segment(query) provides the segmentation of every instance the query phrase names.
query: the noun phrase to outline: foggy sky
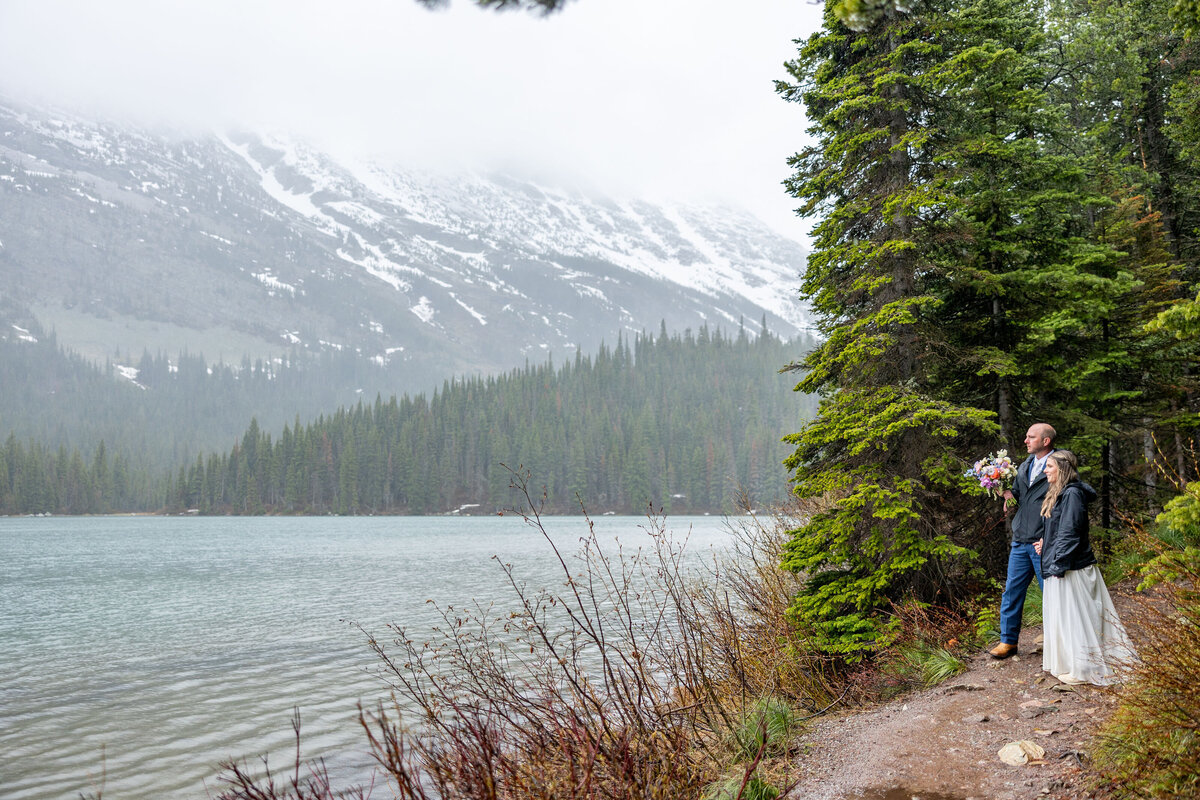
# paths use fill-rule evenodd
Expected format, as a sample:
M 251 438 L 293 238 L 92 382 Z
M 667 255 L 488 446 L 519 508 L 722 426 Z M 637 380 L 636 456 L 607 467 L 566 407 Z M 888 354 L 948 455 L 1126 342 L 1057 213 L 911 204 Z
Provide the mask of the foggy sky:
M 625 195 L 741 204 L 794 238 L 804 238 L 810 224 L 792 216 L 795 203 L 778 184 L 789 174 L 784 160 L 802 146 L 806 125 L 800 105 L 785 103 L 774 94 L 773 80 L 786 78 L 782 64 L 797 52 L 793 39 L 806 37 L 820 25 L 821 8 L 801 0 L 577 0 L 547 19 L 527 13 L 485 11 L 464 0 L 454 0 L 449 10 L 430 11 L 410 0 L 0 0 L 0 94 L 191 133 L 233 127 L 291 132 L 340 154 L 381 157 L 420 167 L 500 169 L 558 184 L 575 183 Z

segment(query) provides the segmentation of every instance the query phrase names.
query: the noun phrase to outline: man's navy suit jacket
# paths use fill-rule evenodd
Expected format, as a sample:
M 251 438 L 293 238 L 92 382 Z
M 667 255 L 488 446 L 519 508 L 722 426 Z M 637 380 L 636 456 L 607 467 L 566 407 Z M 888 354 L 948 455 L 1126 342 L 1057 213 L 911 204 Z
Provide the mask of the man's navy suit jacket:
M 1048 489 L 1048 483 L 1044 469 L 1031 483 L 1028 479 L 1029 472 L 1033 464 L 1034 456 L 1030 455 L 1020 465 L 1012 492 L 1019 504 L 1017 509 L 1011 520 L 1012 542 L 1031 543 L 1043 538 L 1044 529 L 1046 520 L 1041 516 L 1041 505 Z

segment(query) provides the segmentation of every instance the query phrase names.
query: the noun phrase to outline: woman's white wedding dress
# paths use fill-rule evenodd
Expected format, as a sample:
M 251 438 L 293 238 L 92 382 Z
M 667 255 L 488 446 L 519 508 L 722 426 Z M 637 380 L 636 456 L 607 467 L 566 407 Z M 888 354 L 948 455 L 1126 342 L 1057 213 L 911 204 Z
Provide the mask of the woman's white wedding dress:
M 1134 662 L 1135 654 L 1127 634 L 1119 619 L 1099 568 L 1094 564 L 1081 569 L 1068 571 L 1060 578 L 1049 578 L 1044 581 L 1043 608 L 1044 629 L 1043 668 L 1056 676 L 1067 674 L 1081 681 L 1098 685 L 1106 685 L 1120 681 L 1122 670 Z

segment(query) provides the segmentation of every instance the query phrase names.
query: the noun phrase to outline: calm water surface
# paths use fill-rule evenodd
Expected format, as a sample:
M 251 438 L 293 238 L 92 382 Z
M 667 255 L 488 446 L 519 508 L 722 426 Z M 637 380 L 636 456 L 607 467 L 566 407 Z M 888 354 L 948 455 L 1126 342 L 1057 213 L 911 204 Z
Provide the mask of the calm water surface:
M 301 708 L 304 758 L 324 756 L 335 779 L 365 779 L 372 765 L 356 720 L 356 702 L 369 706 L 388 696 L 363 637 L 350 620 L 379 633 L 391 620 L 419 630 L 435 622 L 427 598 L 445 604 L 475 599 L 507 603 L 510 595 L 494 555 L 512 564 L 531 586 L 558 586 L 560 578 L 548 544 L 518 517 L 430 518 L 0 518 L 0 799 L 13 800 L 73 798 L 102 789 L 105 800 L 194 799 L 219 792 L 217 763 L 229 757 L 254 759 L 266 752 L 277 769 L 290 764 L 294 742 L 290 722 L 295 707 Z M 688 550 L 697 555 L 725 546 L 729 535 L 719 517 L 677 517 L 667 523 L 678 539 L 690 532 Z M 599 539 L 633 545 L 647 541 L 640 518 L 606 517 L 595 520 Z M 586 524 L 578 518 L 551 518 L 546 524 L 562 548 L 573 553 Z

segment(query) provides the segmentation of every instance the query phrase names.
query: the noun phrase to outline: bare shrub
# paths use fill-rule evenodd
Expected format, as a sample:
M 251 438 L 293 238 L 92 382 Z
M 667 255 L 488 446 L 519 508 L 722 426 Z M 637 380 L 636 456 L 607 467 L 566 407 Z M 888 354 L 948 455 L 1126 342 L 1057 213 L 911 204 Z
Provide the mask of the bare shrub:
M 370 795 L 370 787 L 354 787 L 339 791 L 333 788 L 324 762 L 320 760 L 305 763 L 301 757 L 301 714 L 297 708 L 292 719 L 295 742 L 295 750 L 290 773 L 279 774 L 272 770 L 266 756 L 261 757 L 262 769 L 261 775 L 244 763 L 232 759 L 221 764 L 224 770 L 218 781 L 229 788 L 217 795 L 218 799 L 233 798 L 240 800 L 363 800 Z
M 747 516 L 731 519 L 732 548 L 728 555 L 715 560 L 704 581 L 680 582 L 684 595 L 678 602 L 687 608 L 687 628 L 692 635 L 704 638 L 709 688 L 723 699 L 722 704 L 744 711 L 759 699 L 782 698 L 797 707 L 814 711 L 832 701 L 836 679 L 836 661 L 817 652 L 788 615 L 788 610 L 805 583 L 805 577 L 780 568 L 790 529 L 800 526 L 808 511 L 800 501 L 765 515 L 751 513 L 744 495 L 739 504 Z
M 797 580 L 777 566 L 791 518 L 750 519 L 735 527 L 737 546 L 732 558 L 716 557 L 700 578 L 684 558 L 684 544 L 667 535 L 663 518 L 651 514 L 645 527 L 651 544 L 635 551 L 603 549 L 589 518 L 578 556 L 570 560 L 555 546 L 529 493 L 527 473 L 513 481 L 529 505 L 524 520 L 543 537 L 558 561 L 562 583 L 558 590 L 528 588 L 511 564 L 500 564 L 511 590 L 512 608 L 478 604 L 443 608 L 432 638 L 392 624 L 384 638 L 364 633 L 395 696 L 394 706 L 359 712 L 379 769 L 390 779 L 389 794 L 403 800 L 454 798 L 485 800 L 601 798 L 650 800 L 701 796 L 739 756 L 735 732 L 757 701 L 774 697 L 811 710 L 831 705 L 824 661 L 812 654 L 783 617 Z M 242 773 L 221 800 L 301 796 L 267 793 Z M 766 748 L 765 744 L 742 769 L 734 799 L 763 788 L 755 773 Z

